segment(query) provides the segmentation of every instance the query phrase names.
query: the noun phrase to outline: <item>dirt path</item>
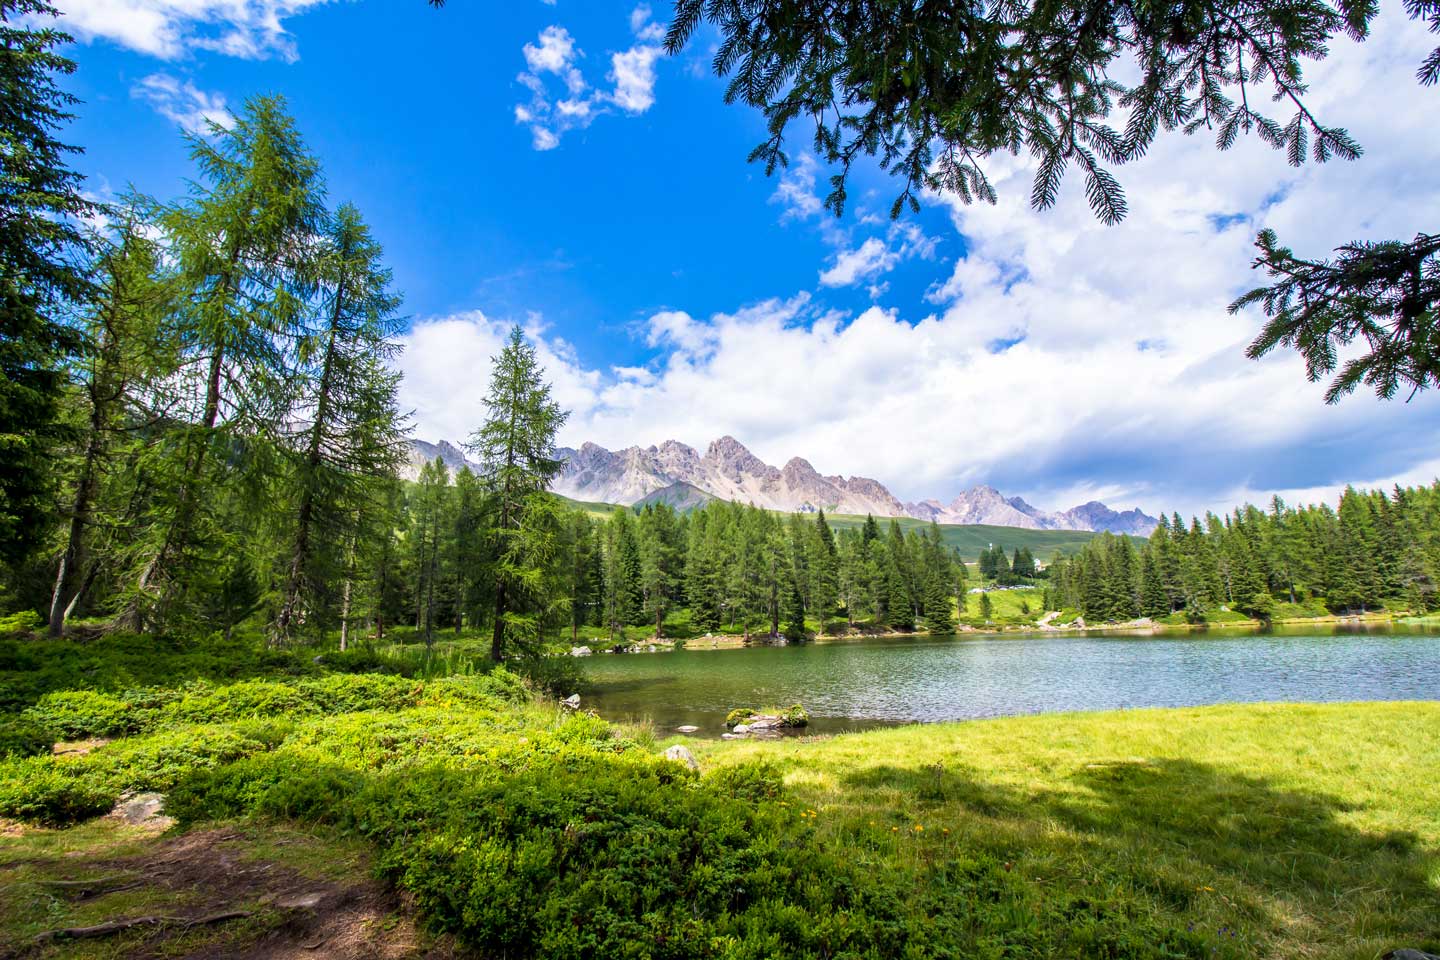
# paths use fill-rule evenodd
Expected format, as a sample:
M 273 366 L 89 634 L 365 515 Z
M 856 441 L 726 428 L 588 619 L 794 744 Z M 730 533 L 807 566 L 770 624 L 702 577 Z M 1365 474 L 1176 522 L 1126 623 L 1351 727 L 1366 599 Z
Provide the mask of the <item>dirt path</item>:
M 6 836 L 3 853 L 21 853 L 28 844 L 39 856 L 0 858 L 0 911 L 8 915 L 0 932 L 0 958 L 114 957 L 137 960 L 157 957 L 236 960 L 336 958 L 340 960 L 441 960 L 463 956 L 452 945 L 421 934 L 406 903 L 372 876 L 367 858 L 354 845 L 337 844 L 292 828 L 249 824 L 235 827 L 199 830 L 171 837 L 139 837 L 119 824 L 109 829 L 124 842 L 105 844 L 104 826 L 88 825 L 67 831 L 26 831 Z M 137 920 L 149 921 L 96 938 L 43 937 L 49 931 Z M 72 850 L 63 834 L 87 831 Z

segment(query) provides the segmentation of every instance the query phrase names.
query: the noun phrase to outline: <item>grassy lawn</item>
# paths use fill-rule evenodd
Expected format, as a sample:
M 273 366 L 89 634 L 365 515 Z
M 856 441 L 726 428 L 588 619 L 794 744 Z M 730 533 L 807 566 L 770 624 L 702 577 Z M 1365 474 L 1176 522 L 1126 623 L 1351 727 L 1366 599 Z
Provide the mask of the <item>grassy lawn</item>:
M 1166 920 L 1203 933 L 1235 956 L 1371 959 L 1398 945 L 1440 950 L 1440 722 L 1440 704 L 1261 705 L 1043 716 L 886 730 L 813 741 L 692 743 L 707 769 L 762 758 L 779 763 L 796 809 L 815 810 L 814 828 L 846 857 L 885 870 L 922 872 L 938 861 L 999 860 L 1019 886 L 1006 894 L 1029 911 L 1015 922 L 1046 928 L 1051 910 L 1121 912 L 1139 921 Z

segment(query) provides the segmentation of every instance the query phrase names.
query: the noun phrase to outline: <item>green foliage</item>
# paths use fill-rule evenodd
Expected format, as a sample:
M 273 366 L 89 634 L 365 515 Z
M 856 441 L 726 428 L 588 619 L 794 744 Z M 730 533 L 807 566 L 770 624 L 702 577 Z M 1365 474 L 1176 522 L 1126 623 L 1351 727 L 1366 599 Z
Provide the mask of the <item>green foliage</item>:
M 809 717 L 803 706 L 797 703 L 785 710 L 781 711 L 779 715 L 782 726 L 794 728 L 806 727 L 809 723 Z
M 76 690 L 47 694 L 25 712 L 27 718 L 53 732 L 62 739 L 72 740 L 88 737 L 106 737 L 136 732 L 153 722 L 153 712 L 139 708 L 124 697 L 88 690 Z
M 75 252 L 84 244 L 76 223 L 100 210 L 82 196 L 83 177 L 69 168 L 69 159 L 79 150 L 57 139 L 77 100 L 60 87 L 58 80 L 74 71 L 75 63 L 55 51 L 71 39 L 53 26 L 56 10 L 42 0 L 0 0 L 0 139 L 0 562 L 23 562 L 43 541 L 53 514 L 54 449 L 67 432 L 60 416 L 65 379 L 62 370 L 67 357 L 81 347 L 80 337 L 64 316 L 67 309 L 86 295 L 88 285 Z
M 1326 505 L 1291 508 L 1275 497 L 1268 512 L 1247 504 L 1225 517 L 1194 518 L 1187 528 L 1178 515 L 1165 518 L 1138 552 L 1130 539 L 1101 535 L 1073 558 L 1056 558 L 1049 569 L 1048 608 L 1078 608 L 1090 622 L 1127 620 L 1143 615 L 1168 622 L 1202 624 L 1251 618 L 1263 620 L 1322 615 L 1326 609 L 1339 614 L 1408 607 L 1420 613 L 1434 606 L 1440 573 L 1440 485 L 1384 491 L 1344 490 L 1336 509 Z
M 56 739 L 54 731 L 31 717 L 0 716 L 0 759 L 36 756 L 49 753 Z
M 0 617 L 0 640 L 17 638 L 26 636 L 37 630 L 43 624 L 43 618 L 33 611 L 24 610 Z
M 756 715 L 756 711 L 749 708 L 737 708 L 730 711 L 725 718 L 725 724 L 728 728 L 732 728 L 736 726 L 747 722 Z
M 70 777 L 49 757 L 30 757 L 25 759 L 0 761 L 0 816 L 48 826 L 62 826 L 106 813 L 114 807 L 118 794 L 86 780 Z

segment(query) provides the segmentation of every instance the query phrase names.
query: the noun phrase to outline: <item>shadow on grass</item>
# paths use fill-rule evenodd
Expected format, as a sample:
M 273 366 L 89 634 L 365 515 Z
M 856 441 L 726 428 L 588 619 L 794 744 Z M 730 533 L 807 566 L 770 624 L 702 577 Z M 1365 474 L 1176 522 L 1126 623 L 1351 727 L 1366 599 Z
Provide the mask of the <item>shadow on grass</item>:
M 1411 832 L 1364 830 L 1344 821 L 1358 806 L 1333 795 L 1284 787 L 1272 780 L 1183 758 L 1088 763 L 1067 778 L 1074 789 L 1038 789 L 1032 792 L 985 782 L 975 771 L 938 765 L 871 767 L 842 778 L 846 786 L 862 790 L 895 791 L 927 807 L 986 818 L 977 843 L 1008 856 L 1018 852 L 1046 856 L 1083 882 L 1128 887 L 1132 893 L 1178 914 L 1192 910 L 1207 896 L 1220 896 L 1231 916 L 1259 925 L 1274 935 L 1313 937 L 1320 942 L 1356 944 L 1359 940 L 1440 949 L 1440 907 L 1432 878 L 1440 858 Z M 1057 822 L 1069 829 L 1058 837 L 1053 828 Z

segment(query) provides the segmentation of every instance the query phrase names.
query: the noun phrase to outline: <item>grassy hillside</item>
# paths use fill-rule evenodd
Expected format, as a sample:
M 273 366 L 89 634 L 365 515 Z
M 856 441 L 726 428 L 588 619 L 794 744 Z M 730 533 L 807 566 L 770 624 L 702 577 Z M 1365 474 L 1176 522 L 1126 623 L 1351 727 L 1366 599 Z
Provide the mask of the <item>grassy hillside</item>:
M 992 525 L 969 525 L 939 524 L 942 536 L 947 545 L 957 548 L 965 559 L 977 559 L 980 552 L 993 544 L 1001 544 L 1009 551 L 1023 547 L 1028 548 L 1037 559 L 1046 562 L 1057 550 L 1066 555 L 1077 553 L 1096 534 L 1088 531 L 1068 531 L 1038 530 Z M 863 525 L 865 517 L 838 514 L 827 517 L 836 529 L 854 528 Z M 900 518 L 899 522 L 905 530 L 928 527 L 928 522 L 911 518 Z M 880 521 L 888 525 L 888 519 Z

